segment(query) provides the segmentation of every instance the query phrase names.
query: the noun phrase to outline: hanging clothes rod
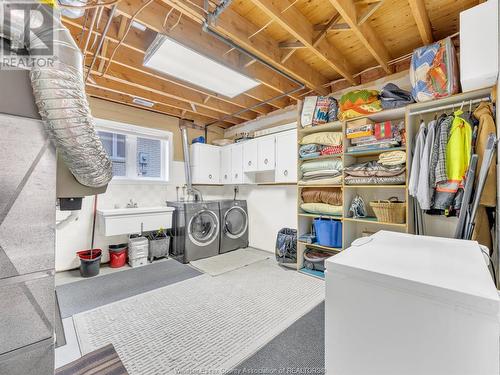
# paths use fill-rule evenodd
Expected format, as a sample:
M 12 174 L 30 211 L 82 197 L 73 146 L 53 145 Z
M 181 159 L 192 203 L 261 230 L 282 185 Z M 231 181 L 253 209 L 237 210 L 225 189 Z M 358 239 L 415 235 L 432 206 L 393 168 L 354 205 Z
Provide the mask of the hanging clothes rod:
M 410 115 L 418 115 L 428 113 L 436 112 L 448 109 L 456 108 L 457 107 L 466 106 L 484 101 L 490 101 L 491 97 L 490 96 L 486 96 L 486 97 L 470 100 L 466 100 L 452 104 L 445 105 L 438 107 L 425 109 L 418 111 L 418 110 L 414 112 L 410 110 L 409 116 Z

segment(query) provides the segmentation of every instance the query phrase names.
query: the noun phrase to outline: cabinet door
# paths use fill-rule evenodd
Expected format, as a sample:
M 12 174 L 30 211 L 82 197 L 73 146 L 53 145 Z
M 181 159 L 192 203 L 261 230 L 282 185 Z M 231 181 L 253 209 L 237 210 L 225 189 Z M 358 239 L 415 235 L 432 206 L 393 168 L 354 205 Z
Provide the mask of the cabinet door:
M 276 159 L 275 182 L 297 182 L 297 130 L 293 130 L 276 135 Z
M 275 136 L 267 136 L 262 138 L 258 139 L 258 171 L 267 171 L 275 169 Z
M 204 160 L 200 163 L 206 166 L 206 170 L 207 180 L 209 184 L 220 184 L 220 147 L 209 147 L 204 154 Z
M 243 144 L 236 144 L 231 147 L 231 184 L 240 184 L 244 183 L 243 162 Z
M 254 172 L 258 170 L 258 140 L 250 140 L 252 141 L 247 141 L 242 144 L 243 148 L 243 172 Z
M 230 184 L 232 180 L 231 178 L 232 172 L 231 166 L 232 164 L 232 152 L 231 150 L 232 146 L 225 146 L 221 148 L 221 169 L 220 173 L 221 181 L 222 184 Z

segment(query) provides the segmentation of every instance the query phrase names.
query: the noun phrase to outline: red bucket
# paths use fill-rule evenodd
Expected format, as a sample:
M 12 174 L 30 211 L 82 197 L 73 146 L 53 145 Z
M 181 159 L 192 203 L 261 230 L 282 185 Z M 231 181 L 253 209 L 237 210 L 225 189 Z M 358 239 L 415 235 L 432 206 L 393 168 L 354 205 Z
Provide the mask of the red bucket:
M 102 250 L 100 249 L 93 249 L 87 250 L 78 251 L 77 254 L 80 260 L 80 273 L 82 277 L 90 277 L 98 275 L 99 273 Z
M 118 251 L 111 251 L 109 252 L 110 256 L 110 267 L 114 268 L 118 268 L 124 266 L 126 263 L 127 254 L 127 250 L 125 247 L 125 249 Z
M 90 250 L 86 250 L 78 251 L 77 254 L 78 255 L 80 259 L 89 260 L 91 260 L 96 259 L 96 258 L 101 256 L 102 252 L 102 250 L 100 249 L 94 249 Z

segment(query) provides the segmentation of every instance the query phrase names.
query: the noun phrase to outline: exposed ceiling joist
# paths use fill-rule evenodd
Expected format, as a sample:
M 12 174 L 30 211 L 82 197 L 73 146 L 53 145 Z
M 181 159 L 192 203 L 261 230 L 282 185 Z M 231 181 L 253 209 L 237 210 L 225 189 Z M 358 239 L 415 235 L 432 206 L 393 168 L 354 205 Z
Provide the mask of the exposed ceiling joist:
M 360 14 L 358 16 L 358 25 L 360 25 L 367 21 L 377 10 L 383 3 L 383 0 L 379 0 L 378 2 L 374 2 L 368 5 L 364 11 Z
M 228 7 L 219 17 L 216 24 L 211 26 L 216 30 L 255 55 L 285 72 L 321 94 L 326 94 L 330 91 L 324 86 L 330 81 L 313 68 L 294 56 L 293 56 L 284 63 L 281 62 L 281 55 L 278 42 L 267 37 L 261 33 L 258 33 L 259 27 L 249 21 Z M 161 0 L 165 3 L 185 12 L 185 14 L 200 23 L 203 23 L 205 19 L 203 12 L 203 0 L 191 0 L 189 4 L 182 0 Z M 197 6 L 189 6 L 194 3 Z
M 296 38 L 306 47 L 333 69 L 354 85 L 356 82 L 353 76 L 352 69 L 347 61 L 342 55 L 339 50 L 323 38 L 314 43 L 314 30 L 313 26 L 305 16 L 294 6 L 292 6 L 288 0 L 254 0 L 254 3 L 279 25 Z
M 279 48 L 284 49 L 292 49 L 303 48 L 307 48 L 299 41 L 289 41 L 287 42 L 280 42 L 279 44 Z
M 357 37 L 380 65 L 387 73 L 391 73 L 391 69 L 389 65 L 390 55 L 387 49 L 367 21 L 358 26 L 358 12 L 356 4 L 353 0 L 330 0 L 330 2 L 341 15 L 344 20 Z
M 428 44 L 432 43 L 434 39 L 432 33 L 432 29 L 429 17 L 426 9 L 424 0 L 409 0 L 409 3 L 422 40 L 424 44 Z
M 228 54 L 228 46 L 203 32 L 199 22 L 193 22 L 192 18 L 186 17 L 182 17 L 179 21 L 175 20 L 169 26 L 173 26 L 177 21 L 177 26 L 168 30 L 163 27 L 168 8 L 156 3 L 152 3 L 139 14 L 135 19 L 150 29 L 156 32 L 162 32 L 167 34 L 175 39 L 180 40 L 184 43 L 208 56 L 217 60 L 224 59 Z M 294 83 L 284 77 L 279 76 L 261 64 L 244 64 L 243 66 L 237 62 L 227 59 L 222 61 L 229 66 L 247 75 L 256 79 L 269 88 L 275 90 L 279 93 L 284 93 L 289 91 L 296 87 Z M 118 5 L 116 12 L 130 18 L 137 8 L 132 3 L 122 1 Z M 233 50 L 229 55 L 234 57 L 239 60 L 243 59 L 242 54 Z M 299 97 L 293 94 L 291 96 L 296 99 Z

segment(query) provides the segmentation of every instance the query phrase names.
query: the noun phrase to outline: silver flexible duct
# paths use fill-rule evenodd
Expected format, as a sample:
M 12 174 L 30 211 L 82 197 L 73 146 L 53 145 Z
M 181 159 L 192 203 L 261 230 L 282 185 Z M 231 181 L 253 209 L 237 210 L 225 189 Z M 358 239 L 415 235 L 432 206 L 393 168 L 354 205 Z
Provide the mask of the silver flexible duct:
M 22 11 L 19 18 L 15 16 L 20 12 L 10 12 L 11 19 L 9 31 L 5 22 L 0 22 L 0 36 L 10 39 L 11 44 L 24 45 L 30 51 L 52 44 L 54 49 L 54 61 L 52 65 L 33 64 L 30 75 L 36 103 L 46 129 L 65 163 L 78 181 L 85 186 L 94 187 L 100 187 L 106 185 L 112 179 L 112 163 L 96 133 L 87 98 L 85 94 L 85 85 L 83 79 L 83 66 L 82 55 L 68 30 L 62 25 L 59 12 L 48 5 L 39 4 L 37 8 L 41 13 L 30 12 L 32 24 L 40 23 L 40 14 L 46 19 L 52 19 L 52 22 L 44 23 L 37 31 L 36 37 L 31 37 L 29 45 L 25 45 L 23 38 L 24 34 L 25 22 Z M 8 5 L 3 5 L 0 10 L 0 16 L 4 16 L 3 12 Z M 4 4 L 14 1 L 3 0 Z

